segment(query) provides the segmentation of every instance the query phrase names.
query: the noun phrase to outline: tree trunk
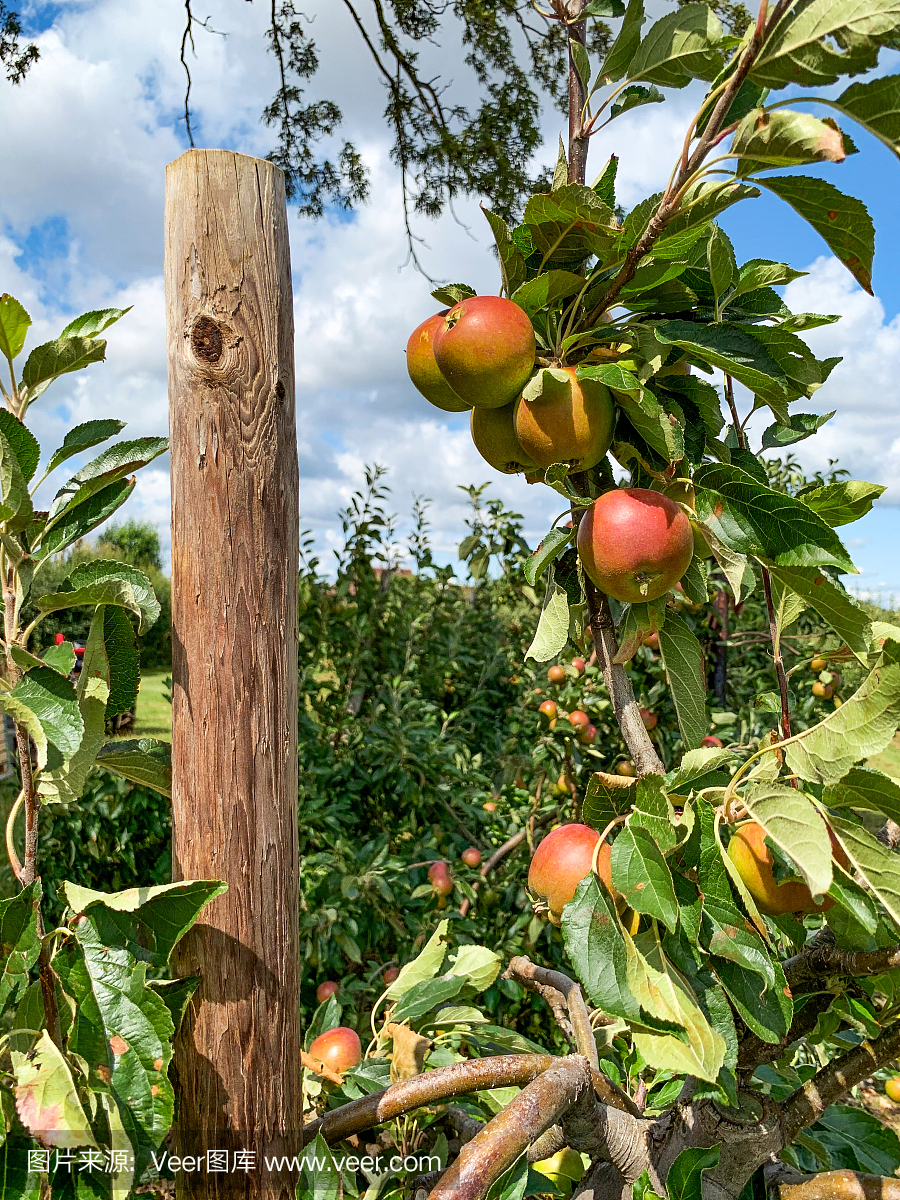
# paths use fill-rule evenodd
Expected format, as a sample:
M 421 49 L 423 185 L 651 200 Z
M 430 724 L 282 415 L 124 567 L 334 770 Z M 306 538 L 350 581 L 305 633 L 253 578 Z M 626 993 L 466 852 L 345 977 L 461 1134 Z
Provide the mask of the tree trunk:
M 297 779 L 297 655 L 298 475 L 294 407 L 292 291 L 283 173 L 267 162 L 224 151 L 190 151 L 168 166 L 165 269 L 171 434 L 173 681 L 173 878 L 214 878 L 228 882 L 229 892 L 213 901 L 177 949 L 176 973 L 201 978 L 176 1046 L 179 1105 L 175 1154 L 204 1157 L 198 1168 L 177 1174 L 179 1196 L 210 1200 L 224 1196 L 286 1200 L 294 1194 L 287 1172 L 265 1170 L 263 1155 L 297 1152 L 301 1114 L 299 995 Z M 212 1169 L 207 1151 L 228 1151 L 227 1167 Z

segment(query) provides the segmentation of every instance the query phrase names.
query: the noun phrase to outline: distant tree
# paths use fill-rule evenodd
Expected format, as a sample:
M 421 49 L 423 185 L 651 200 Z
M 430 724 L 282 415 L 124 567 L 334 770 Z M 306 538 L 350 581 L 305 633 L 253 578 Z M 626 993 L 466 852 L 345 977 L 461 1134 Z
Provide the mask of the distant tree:
M 150 523 L 130 519 L 120 524 L 114 523 L 104 531 L 97 548 L 99 556 L 108 556 L 112 553 L 125 562 L 145 569 L 150 568 L 160 571 L 162 567 L 160 536 L 156 528 Z
M 39 50 L 33 43 L 21 44 L 22 29 L 18 13 L 11 8 L 4 0 L 0 0 L 0 65 L 4 68 L 7 80 L 14 85 L 21 83 L 30 68 L 39 57 Z

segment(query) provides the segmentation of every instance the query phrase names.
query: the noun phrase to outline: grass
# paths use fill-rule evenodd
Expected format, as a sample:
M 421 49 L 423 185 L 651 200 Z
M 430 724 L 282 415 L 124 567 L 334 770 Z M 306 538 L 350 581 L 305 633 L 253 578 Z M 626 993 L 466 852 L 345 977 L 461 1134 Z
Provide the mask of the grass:
M 159 668 L 142 672 L 141 684 L 137 699 L 134 731 L 126 736 L 133 737 L 151 737 L 169 741 L 171 736 L 172 707 L 164 695 L 164 680 L 171 675 L 171 668 Z

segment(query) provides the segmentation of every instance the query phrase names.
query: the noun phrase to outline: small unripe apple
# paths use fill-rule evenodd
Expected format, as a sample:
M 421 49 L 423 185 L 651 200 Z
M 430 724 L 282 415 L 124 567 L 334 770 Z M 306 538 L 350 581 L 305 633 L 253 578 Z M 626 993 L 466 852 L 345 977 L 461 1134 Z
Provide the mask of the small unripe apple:
M 497 806 L 495 802 L 491 801 L 486 801 L 483 806 L 484 811 L 491 813 L 497 811 Z
M 348 1027 L 339 1026 L 320 1034 L 309 1047 L 310 1056 L 332 1070 L 341 1074 L 359 1065 L 362 1060 L 362 1049 L 360 1039 L 356 1031 Z
M 597 735 L 597 728 L 590 723 L 587 727 L 581 729 L 577 736 L 579 743 L 586 745 L 590 745 L 595 742 Z
M 812 671 L 817 673 L 825 669 L 827 665 L 827 660 L 820 656 L 813 658 L 810 664 L 810 668 Z
M 652 711 L 645 708 L 640 708 L 639 710 L 642 721 L 645 727 L 648 731 L 654 729 L 658 722 L 658 716 Z
M 566 679 L 566 673 L 564 667 L 558 664 L 552 666 L 548 669 L 547 676 L 549 682 L 558 685 L 564 683 Z
M 700 743 L 701 747 L 718 748 L 723 748 L 723 741 L 714 735 L 708 735 L 702 739 Z
M 582 710 L 575 710 L 569 713 L 568 719 L 571 725 L 577 728 L 587 728 L 591 723 L 588 714 Z
M 540 705 L 538 711 L 549 721 L 555 720 L 558 714 L 558 706 L 553 700 L 546 700 Z
M 637 773 L 634 763 L 628 760 L 621 761 L 616 765 L 615 770 L 616 774 L 625 777 L 636 777 Z
M 573 897 L 580 881 L 591 871 L 594 853 L 600 835 L 597 831 L 585 825 L 574 823 L 560 826 L 550 831 L 537 847 L 529 869 L 528 888 L 533 894 L 547 902 L 550 922 L 560 926 L 562 909 Z M 598 875 L 613 896 L 611 872 L 611 847 L 605 842 L 598 853 Z
M 829 684 L 825 684 L 817 680 L 812 684 L 812 693 L 817 697 L 825 699 L 830 699 L 833 694 L 833 687 Z
M 556 790 L 559 795 L 569 795 L 571 791 L 568 781 L 565 774 L 561 774 L 558 779 L 556 785 Z
M 316 995 L 317 1003 L 321 1004 L 339 991 L 339 984 L 334 981 L 324 981 L 317 986 Z
M 771 850 L 765 843 L 766 834 L 764 828 L 755 821 L 742 821 L 737 827 L 729 843 L 727 852 L 738 871 L 745 885 L 762 912 L 774 915 L 822 912 L 832 907 L 834 901 L 826 896 L 819 905 L 814 902 L 810 891 L 804 882 L 798 880 L 776 883 L 773 874 L 774 860 Z M 829 829 L 833 858 L 845 868 L 850 866 L 847 856 Z
M 614 488 L 599 497 L 582 516 L 577 535 L 578 552 L 586 572 L 598 588 L 623 603 L 643 603 L 658 598 L 674 586 L 688 568 L 693 555 L 693 533 L 689 522 L 679 505 L 663 494 L 647 489 Z
M 586 665 L 584 660 L 580 657 L 576 657 L 571 660 L 571 664 L 579 674 L 583 673 Z
M 454 392 L 472 406 L 495 408 L 508 404 L 516 398 L 532 372 L 536 347 L 533 327 L 526 313 L 510 300 L 494 296 L 475 296 L 459 302 L 448 311 L 433 338 L 434 357 L 439 370 Z
M 658 653 L 659 648 L 659 638 L 657 632 L 652 632 L 647 634 L 646 634 L 643 640 L 643 645 Z
M 397 966 L 389 966 L 383 973 L 382 978 L 384 986 L 388 987 L 399 977 L 400 971 Z
M 900 1075 L 896 1075 L 885 1081 L 885 1092 L 888 1097 L 896 1103 L 900 1103 Z
M 482 856 L 480 851 L 474 847 L 469 847 L 464 850 L 461 855 L 461 859 L 464 864 L 471 868 L 476 868 L 480 865 Z
M 434 356 L 433 339 L 436 331 L 443 326 L 445 316 L 450 311 L 445 309 L 429 318 L 415 329 L 408 340 L 406 352 L 407 367 L 410 378 L 417 390 L 431 403 L 444 411 L 457 412 L 468 410 L 471 405 L 456 395 L 441 373 Z

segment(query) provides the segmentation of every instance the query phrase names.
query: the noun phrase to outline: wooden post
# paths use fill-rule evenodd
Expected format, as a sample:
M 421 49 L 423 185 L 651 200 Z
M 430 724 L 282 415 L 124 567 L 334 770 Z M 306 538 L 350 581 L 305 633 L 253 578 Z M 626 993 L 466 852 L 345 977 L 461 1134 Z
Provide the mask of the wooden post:
M 294 1196 L 289 1170 L 267 1172 L 262 1156 L 298 1152 L 301 1117 L 299 991 L 297 783 L 297 656 L 298 474 L 294 406 L 292 290 L 283 174 L 269 162 L 219 150 L 191 150 L 167 167 L 165 269 L 171 442 L 173 675 L 173 877 L 223 879 L 230 889 L 211 904 L 177 950 L 177 973 L 201 977 L 176 1047 L 179 1103 L 175 1153 L 193 1156 L 228 1150 L 227 1170 L 212 1170 L 208 1161 L 177 1175 L 180 1196 L 209 1200 L 225 1196 L 285 1200 Z M 239 1151 L 255 1152 L 256 1160 L 236 1160 Z

